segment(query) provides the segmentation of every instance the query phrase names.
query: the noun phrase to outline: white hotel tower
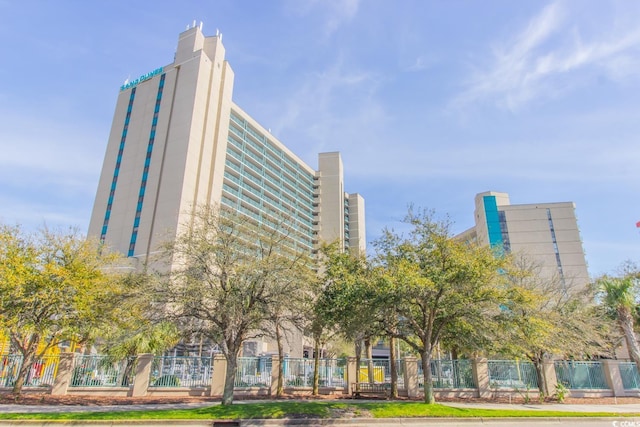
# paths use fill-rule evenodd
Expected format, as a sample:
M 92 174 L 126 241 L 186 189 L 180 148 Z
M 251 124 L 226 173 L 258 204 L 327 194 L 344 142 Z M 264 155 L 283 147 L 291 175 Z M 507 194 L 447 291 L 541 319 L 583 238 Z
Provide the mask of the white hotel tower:
M 571 288 L 582 289 L 588 285 L 590 280 L 575 211 L 575 205 L 571 202 L 521 204 L 511 205 L 508 193 L 489 191 L 475 195 L 475 226 L 456 236 L 459 240 L 474 241 L 481 245 L 495 247 L 507 253 L 519 254 L 538 267 L 538 274 L 543 279 L 557 281 L 566 290 Z
M 291 219 L 297 232 L 292 243 L 298 248 L 312 252 L 322 242 L 340 241 L 346 248 L 360 254 L 365 250 L 364 200 L 360 195 L 344 193 L 342 161 L 339 152 L 320 153 L 317 171 L 306 164 L 232 101 L 234 74 L 226 59 L 221 35 L 206 38 L 196 26 L 180 34 L 174 62 L 121 86 L 89 228 L 89 235 L 97 236 L 114 249 L 143 261 L 163 243 L 174 238 L 180 224 L 185 224 L 196 206 L 206 204 L 228 206 L 259 221 L 281 212 Z

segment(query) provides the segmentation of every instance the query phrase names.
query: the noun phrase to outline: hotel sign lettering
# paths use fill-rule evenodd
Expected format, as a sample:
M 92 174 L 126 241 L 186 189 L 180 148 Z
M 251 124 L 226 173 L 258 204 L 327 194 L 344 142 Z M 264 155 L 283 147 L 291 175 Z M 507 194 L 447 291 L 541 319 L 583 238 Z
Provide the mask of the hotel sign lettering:
M 131 88 L 163 72 L 163 67 L 154 70 L 141 76 L 134 80 L 125 82 L 126 83 L 121 86 L 121 91 Z

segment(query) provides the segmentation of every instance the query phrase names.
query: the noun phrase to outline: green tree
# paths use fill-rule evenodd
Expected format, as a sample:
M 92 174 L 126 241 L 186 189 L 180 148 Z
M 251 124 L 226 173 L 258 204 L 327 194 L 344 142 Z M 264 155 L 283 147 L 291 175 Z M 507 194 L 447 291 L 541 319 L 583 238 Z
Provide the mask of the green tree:
M 380 258 L 384 260 L 385 267 L 396 275 L 395 284 L 397 305 L 396 310 L 400 325 L 397 336 L 420 354 L 424 378 L 424 399 L 426 403 L 435 403 L 430 365 L 434 349 L 438 346 L 444 331 L 455 322 L 463 319 L 470 324 L 480 323 L 488 316 L 494 316 L 504 299 L 504 286 L 501 271 L 508 263 L 507 258 L 495 256 L 491 249 L 453 240 L 450 235 L 450 223 L 446 220 L 436 220 L 432 211 L 422 211 L 417 213 L 410 209 L 405 221 L 411 228 L 407 237 L 385 229 L 383 236 L 375 244 Z
M 620 277 L 603 276 L 596 280 L 596 285 L 599 291 L 602 302 L 616 320 L 623 333 L 629 353 L 636 366 L 640 367 L 640 348 L 635 333 L 635 321 L 638 311 L 638 294 L 640 282 L 640 274 L 636 271 L 627 269 Z
M 325 286 L 321 271 L 325 268 L 323 264 L 324 260 L 316 258 L 315 263 L 314 275 L 313 279 L 309 280 L 309 285 L 303 299 L 302 313 L 304 313 L 303 320 L 303 331 L 306 336 L 312 339 L 313 347 L 314 368 L 312 382 L 312 395 L 317 396 L 319 393 L 319 369 L 320 359 L 322 351 L 326 346 L 337 334 L 334 322 L 328 314 L 328 308 L 324 294 Z
M 152 282 L 155 278 L 144 271 L 142 272 L 133 272 L 123 277 L 123 291 L 121 296 L 110 316 L 110 321 L 105 323 L 98 331 L 95 345 L 101 353 L 108 356 L 112 362 L 127 360 L 126 369 L 122 376 L 124 380 L 135 367 L 135 357 L 146 352 L 159 355 L 178 344 L 180 337 L 176 325 L 168 321 L 164 317 L 163 311 L 154 306 L 150 296 L 153 289 Z
M 114 254 L 110 254 L 95 241 L 86 239 L 73 229 L 65 232 L 43 229 L 35 233 L 25 233 L 18 227 L 2 225 L 0 229 L 0 328 L 9 339 L 13 349 L 22 355 L 22 364 L 12 392 L 20 395 L 28 373 L 34 361 L 64 340 L 89 341 L 108 319 L 122 293 L 120 276 L 109 272 L 117 258 Z
M 398 395 L 398 379 L 397 360 L 396 350 L 398 337 L 400 337 L 400 330 L 402 323 L 398 313 L 399 308 L 402 303 L 402 284 L 406 277 L 403 271 L 404 263 L 400 262 L 385 262 L 381 260 L 376 260 L 381 264 L 374 267 L 371 272 L 372 278 L 375 284 L 375 293 L 370 296 L 370 301 L 371 307 L 375 316 L 375 322 L 379 329 L 381 334 L 387 338 L 389 346 L 390 362 L 391 392 L 391 397 L 396 398 Z
M 170 273 L 155 293 L 157 300 L 165 304 L 167 316 L 178 323 L 182 331 L 191 336 L 201 336 L 218 345 L 227 362 L 222 404 L 233 404 L 233 391 L 239 353 L 245 340 L 261 336 L 273 304 L 280 304 L 289 287 L 283 283 L 304 283 L 309 263 L 307 252 L 292 250 L 290 237 L 296 232 L 285 218 L 270 220 L 268 224 L 257 225 L 254 220 L 223 208 L 219 210 L 205 206 L 197 209 L 190 224 L 168 245 L 166 254 L 171 263 Z
M 607 321 L 595 305 L 593 295 L 586 286 L 572 286 L 569 280 L 562 281 L 557 277 L 543 277 L 540 273 L 540 267 L 530 262 L 524 257 L 517 257 L 511 270 L 504 273 L 509 279 L 508 297 L 502 305 L 499 317 L 500 326 L 491 329 L 496 333 L 492 350 L 515 357 L 524 357 L 534 363 L 541 395 L 548 396 L 554 390 L 547 390 L 543 366 L 544 358 L 552 355 L 575 356 L 579 358 L 601 353 L 604 349 L 603 344 L 602 327 Z
M 377 299 L 375 285 L 371 275 L 371 270 L 367 261 L 363 256 L 357 256 L 346 251 L 341 250 L 338 244 L 325 245 L 321 250 L 323 290 L 318 306 L 323 312 L 323 316 L 343 338 L 355 344 L 356 365 L 359 371 L 361 359 L 363 342 L 369 351 L 371 339 L 381 333 L 381 329 L 376 320 L 376 303 Z M 368 371 L 371 383 L 373 381 L 373 367 L 369 366 Z

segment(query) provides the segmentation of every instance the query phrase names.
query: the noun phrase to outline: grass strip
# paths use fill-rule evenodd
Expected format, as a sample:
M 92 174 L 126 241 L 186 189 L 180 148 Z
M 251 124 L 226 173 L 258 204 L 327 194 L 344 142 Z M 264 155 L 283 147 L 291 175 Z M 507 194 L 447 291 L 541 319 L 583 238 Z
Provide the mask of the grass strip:
M 216 405 L 208 407 L 188 409 L 149 410 L 97 412 L 35 413 L 8 413 L 0 414 L 0 420 L 49 420 L 53 421 L 78 420 L 126 420 L 175 419 L 186 420 L 209 419 L 223 420 L 236 419 L 275 419 L 299 417 L 330 418 L 332 414 L 347 411 L 357 415 L 370 414 L 375 418 L 399 418 L 422 417 L 457 418 L 496 418 L 553 417 L 639 417 L 639 413 L 576 412 L 533 410 L 460 408 L 437 404 L 429 405 L 423 403 L 407 402 L 357 403 L 327 402 L 266 402 L 264 403 L 236 404 L 229 406 Z
M 640 415 L 636 413 L 598 412 L 577 412 L 542 410 L 496 409 L 466 408 L 448 406 L 439 404 L 429 405 L 418 402 L 399 402 L 390 404 L 380 403 L 364 403 L 360 405 L 361 408 L 369 411 L 374 418 L 400 418 L 423 417 L 456 418 L 528 418 L 555 417 L 581 417 L 585 418 L 594 417 L 634 417 Z

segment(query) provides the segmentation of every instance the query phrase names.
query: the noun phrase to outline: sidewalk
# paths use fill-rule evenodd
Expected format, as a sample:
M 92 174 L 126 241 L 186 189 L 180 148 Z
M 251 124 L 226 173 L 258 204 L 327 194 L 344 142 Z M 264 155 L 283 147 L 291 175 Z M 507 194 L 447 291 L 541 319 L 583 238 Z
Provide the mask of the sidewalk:
M 640 404 L 637 403 L 633 404 L 563 404 L 559 403 L 549 404 L 530 404 L 472 403 L 444 402 L 443 405 L 461 408 L 490 409 L 499 409 L 553 411 L 578 412 L 598 412 L 621 413 L 640 413 Z

